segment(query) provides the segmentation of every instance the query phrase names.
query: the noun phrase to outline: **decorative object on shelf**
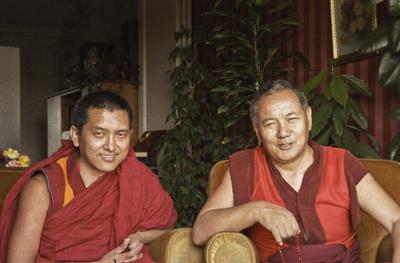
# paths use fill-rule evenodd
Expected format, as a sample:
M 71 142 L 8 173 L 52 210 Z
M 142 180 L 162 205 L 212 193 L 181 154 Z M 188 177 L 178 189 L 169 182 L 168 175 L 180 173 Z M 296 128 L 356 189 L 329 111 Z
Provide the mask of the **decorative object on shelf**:
M 87 42 L 80 47 L 80 64 L 82 72 L 82 78 L 81 82 L 91 84 L 97 82 L 101 80 L 101 76 L 103 65 L 106 61 L 108 61 L 111 55 L 112 46 L 106 43 L 96 42 Z
M 330 0 L 331 21 L 333 48 L 333 57 L 337 60 L 336 64 L 341 63 L 345 63 L 363 58 L 365 57 L 365 54 L 359 53 L 358 50 L 365 39 L 370 32 L 376 29 L 377 25 L 376 6 L 374 2 L 369 0 Z
M 0 156 L 0 160 L 4 162 L 4 166 L 7 167 L 28 167 L 30 164 L 30 160 L 29 156 L 20 154 L 17 150 L 10 148 L 7 149 L 1 152 Z
M 137 83 L 137 76 L 133 76 L 130 59 L 128 52 L 122 43 L 102 43 L 88 42 L 81 46 L 80 51 L 80 60 L 81 74 L 77 74 L 73 71 L 67 74 L 69 76 L 81 76 L 81 81 L 80 85 L 91 85 L 97 82 L 102 81 L 130 80 L 134 83 Z M 134 70 L 137 74 L 137 65 Z

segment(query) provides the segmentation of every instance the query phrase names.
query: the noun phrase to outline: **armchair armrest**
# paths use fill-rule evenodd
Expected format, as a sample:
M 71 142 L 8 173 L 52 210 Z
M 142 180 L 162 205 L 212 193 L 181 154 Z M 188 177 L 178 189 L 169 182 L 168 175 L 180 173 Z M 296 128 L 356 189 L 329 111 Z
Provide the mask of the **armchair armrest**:
M 254 246 L 252 242 L 244 235 L 240 233 L 222 232 L 214 236 L 208 241 L 204 250 L 205 255 L 207 263 L 228 263 L 236 262 L 259 263 L 257 251 Z
M 384 239 L 380 242 L 376 259 L 376 262 L 390 262 L 392 261 L 393 251 L 393 243 L 392 236 L 388 234 Z
M 149 244 L 150 253 L 153 259 L 158 263 L 203 263 L 203 258 L 202 247 L 195 246 L 192 241 L 191 234 L 191 228 L 178 228 L 169 231 L 157 239 L 153 241 Z

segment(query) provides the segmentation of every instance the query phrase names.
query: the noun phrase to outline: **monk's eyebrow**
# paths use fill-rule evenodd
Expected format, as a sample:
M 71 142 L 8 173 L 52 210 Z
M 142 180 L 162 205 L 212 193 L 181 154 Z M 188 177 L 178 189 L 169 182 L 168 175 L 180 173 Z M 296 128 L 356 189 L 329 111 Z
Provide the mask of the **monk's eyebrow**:
M 264 124 L 265 124 L 270 121 L 275 121 L 275 118 L 266 118 L 261 122 Z
M 295 112 L 291 112 L 285 115 L 288 117 L 293 116 L 298 116 L 299 114 Z
M 118 133 L 122 132 L 127 133 L 131 132 L 130 131 L 129 129 L 123 129 L 115 131 Z

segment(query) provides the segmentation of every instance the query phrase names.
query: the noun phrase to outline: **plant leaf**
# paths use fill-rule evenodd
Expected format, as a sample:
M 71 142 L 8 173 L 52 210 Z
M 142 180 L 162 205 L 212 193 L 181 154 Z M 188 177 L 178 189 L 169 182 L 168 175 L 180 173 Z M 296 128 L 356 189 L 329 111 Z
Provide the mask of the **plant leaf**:
M 357 155 L 357 147 L 358 143 L 354 136 L 354 135 L 349 129 L 345 129 L 343 134 L 342 139 L 343 147 L 345 148 L 355 155 Z
M 389 51 L 386 51 L 382 58 L 379 69 L 379 75 L 378 80 L 380 85 L 384 87 L 390 87 L 397 88 L 399 80 L 400 72 L 400 58 L 398 55 L 394 54 Z
M 214 6 L 212 7 L 216 8 L 219 7 L 222 2 L 222 0 L 216 0 Z
M 388 8 L 388 12 L 390 16 L 395 17 L 400 17 L 400 1 L 396 0 L 387 0 Z
M 372 96 L 372 94 L 367 84 L 361 79 L 360 79 L 353 75 L 349 74 L 343 74 L 342 77 L 346 79 L 350 85 L 350 87 L 362 94 L 370 97 Z
M 352 117 L 362 130 L 367 130 L 368 126 L 368 119 L 364 112 L 360 106 L 359 103 L 354 100 L 350 97 L 348 101 L 348 108 L 350 112 Z
M 339 136 L 340 136 L 343 134 L 345 123 L 344 113 L 342 108 L 338 107 L 336 107 L 333 113 L 333 114 L 332 118 L 336 134 Z
M 371 147 L 370 146 L 366 144 L 360 144 L 362 143 L 358 144 L 356 148 L 357 153 L 357 157 L 358 156 L 365 158 L 372 158 L 376 159 L 380 158 L 379 154 Z
M 365 136 L 370 140 L 370 142 L 374 148 L 377 153 L 381 152 L 380 151 L 379 143 L 378 142 L 374 136 L 370 133 L 364 130 L 362 130 L 358 127 L 351 125 L 346 125 L 347 128 L 355 130 L 359 132 Z
M 395 159 L 395 157 L 399 151 L 400 149 L 400 133 L 399 133 L 395 135 L 395 136 L 392 140 L 390 144 L 390 153 L 389 155 L 391 160 Z
M 326 125 L 332 113 L 333 105 L 332 103 L 327 103 L 325 104 L 324 104 L 319 108 L 312 111 L 312 116 L 313 122 L 311 134 L 311 138 L 313 138 L 321 132 L 322 130 Z
M 294 61 L 299 62 L 303 65 L 305 69 L 309 69 L 310 68 L 310 64 L 307 57 L 302 53 L 300 52 L 288 52 L 286 55 L 287 58 L 292 58 Z
M 371 32 L 369 32 L 366 38 L 361 45 L 358 51 L 365 54 L 372 53 L 376 52 L 388 46 L 388 38 L 387 33 L 390 27 L 386 24 L 381 25 L 375 30 Z
M 222 105 L 218 108 L 217 113 L 217 114 L 221 114 L 227 112 L 229 110 L 229 106 L 227 105 Z
M 388 39 L 389 45 L 390 50 L 395 53 L 400 51 L 400 20 L 396 20 L 392 22 L 387 35 L 388 35 Z
M 290 6 L 290 3 L 287 1 L 277 1 L 273 7 L 268 9 L 267 10 L 267 14 L 271 15 L 272 14 L 276 13 L 285 9 Z
M 326 129 L 316 140 L 317 143 L 323 145 L 328 145 L 329 140 L 330 136 L 330 134 L 332 127 L 330 127 Z
M 227 143 L 231 142 L 232 139 L 229 137 L 225 137 L 222 141 L 221 143 L 223 144 L 227 144 Z
M 337 74 L 333 74 L 333 76 L 330 85 L 330 89 L 332 96 L 338 103 L 344 107 L 346 107 L 346 106 L 348 99 L 348 90 L 347 86 L 341 77 Z
M 322 70 L 322 71 L 312 78 L 307 81 L 304 85 L 303 87 L 303 91 L 306 97 L 309 98 L 310 94 L 315 88 L 319 86 L 326 77 L 327 72 L 325 71 L 327 70 Z
M 224 125 L 225 129 L 226 128 L 230 127 L 238 122 L 238 120 L 243 116 L 238 116 L 240 117 L 234 117 L 227 121 Z
M 400 108 L 396 108 L 398 109 L 395 109 L 391 111 L 390 116 L 391 118 L 396 120 L 400 120 Z
M 216 88 L 214 88 L 210 91 L 215 92 L 228 92 L 231 88 L 227 86 L 219 86 Z
M 328 101 L 330 101 L 332 98 L 332 94 L 331 89 L 332 91 L 331 85 L 328 85 L 325 89 L 323 94 Z

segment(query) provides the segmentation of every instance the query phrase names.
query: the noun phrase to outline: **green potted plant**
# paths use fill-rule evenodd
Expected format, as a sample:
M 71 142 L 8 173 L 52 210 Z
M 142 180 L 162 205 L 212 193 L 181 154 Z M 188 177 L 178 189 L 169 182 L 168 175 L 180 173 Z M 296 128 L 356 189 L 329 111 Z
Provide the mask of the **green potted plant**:
M 225 158 L 229 153 L 229 149 L 223 146 L 224 127 L 217 114 L 217 107 L 219 99 L 215 93 L 211 92 L 211 88 L 215 85 L 207 69 L 202 66 L 197 60 L 197 45 L 204 43 L 201 35 L 192 34 L 190 30 L 184 28 L 175 34 L 176 47 L 170 52 L 170 61 L 178 66 L 169 73 L 174 96 L 174 100 L 171 107 L 171 111 L 167 117 L 167 121 L 173 121 L 175 127 L 168 130 L 163 142 L 163 151 L 159 172 L 162 177 L 162 182 L 166 190 L 171 194 L 178 212 L 178 219 L 177 226 L 191 226 L 201 206 L 206 198 L 206 188 L 208 180 L 208 175 L 213 163 Z
M 224 122 L 225 128 L 235 130 L 236 126 L 242 126 L 247 127 L 231 133 L 225 139 L 225 143 L 233 149 L 240 149 L 249 147 L 255 144 L 255 138 L 248 120 L 250 103 L 256 91 L 263 86 L 266 81 L 286 76 L 287 69 L 283 65 L 290 57 L 309 65 L 302 54 L 285 52 L 282 47 L 286 40 L 284 33 L 289 29 L 296 27 L 298 23 L 290 0 L 273 1 L 269 0 L 236 0 L 230 9 L 222 6 L 223 1 L 216 1 L 212 10 L 206 14 L 219 20 L 214 29 L 209 43 L 215 47 L 216 57 L 219 61 L 219 66 L 214 70 L 217 86 L 212 90 L 221 95 L 221 105 L 217 110 Z M 243 121 L 247 124 L 240 125 Z
M 376 30 L 371 32 L 359 50 L 365 53 L 378 52 L 383 53 L 380 63 L 378 77 L 379 84 L 384 88 L 392 89 L 397 97 L 398 99 L 400 96 L 400 0 L 384 0 L 384 4 L 386 9 L 386 14 Z M 395 135 L 390 144 L 390 159 L 400 160 L 400 133 Z M 390 117 L 396 120 L 400 121 L 400 109 L 396 108 L 390 113 Z
M 321 145 L 329 145 L 342 147 L 348 150 L 358 157 L 379 158 L 379 149 L 377 141 L 368 131 L 368 120 L 366 115 L 357 101 L 357 97 L 364 96 L 371 97 L 372 95 L 366 83 L 353 75 L 347 74 L 338 74 L 333 70 L 329 72 L 324 70 L 304 84 L 304 92 L 310 102 L 313 114 L 313 124 L 310 137 Z M 367 144 L 360 143 L 355 136 L 358 134 L 366 136 L 371 143 L 372 147 Z M 326 82 L 329 79 L 329 84 L 321 88 L 321 84 Z

